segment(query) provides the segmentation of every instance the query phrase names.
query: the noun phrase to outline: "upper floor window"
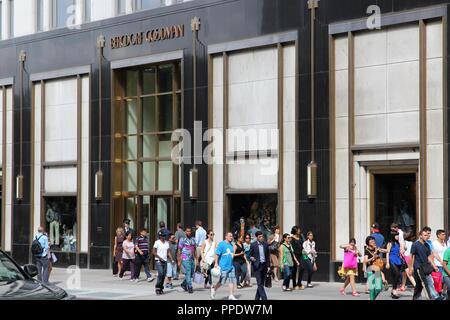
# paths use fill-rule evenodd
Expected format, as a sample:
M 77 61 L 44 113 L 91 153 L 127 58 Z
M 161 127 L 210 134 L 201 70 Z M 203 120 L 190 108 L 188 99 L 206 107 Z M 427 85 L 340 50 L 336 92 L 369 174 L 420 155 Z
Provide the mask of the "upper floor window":
M 136 11 L 141 10 L 146 10 L 155 8 L 159 7 L 164 6 L 166 1 L 164 0 L 135 0 L 135 5 Z
M 2 39 L 3 35 L 2 36 L 3 28 L 3 1 L 0 1 L 0 39 Z
M 9 35 L 10 37 L 14 37 L 14 0 L 9 0 Z
M 37 31 L 43 31 L 44 13 L 44 0 L 36 0 L 37 18 L 36 20 L 37 24 Z
M 92 18 L 91 15 L 91 0 L 85 0 L 84 5 L 84 22 L 90 22 Z
M 117 0 L 117 14 L 125 14 L 126 12 L 126 6 L 127 0 Z
M 53 0 L 53 25 L 55 28 L 59 28 L 74 24 L 76 8 L 76 0 Z

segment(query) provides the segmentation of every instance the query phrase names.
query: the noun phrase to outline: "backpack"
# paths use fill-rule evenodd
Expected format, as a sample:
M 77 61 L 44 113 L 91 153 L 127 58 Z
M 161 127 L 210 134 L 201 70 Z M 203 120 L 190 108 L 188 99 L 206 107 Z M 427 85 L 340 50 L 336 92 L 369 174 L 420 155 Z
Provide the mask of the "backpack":
M 32 243 L 31 247 L 31 251 L 33 255 L 37 256 L 42 255 L 42 254 L 44 250 L 39 241 L 39 240 L 43 235 L 40 236 L 35 238 Z

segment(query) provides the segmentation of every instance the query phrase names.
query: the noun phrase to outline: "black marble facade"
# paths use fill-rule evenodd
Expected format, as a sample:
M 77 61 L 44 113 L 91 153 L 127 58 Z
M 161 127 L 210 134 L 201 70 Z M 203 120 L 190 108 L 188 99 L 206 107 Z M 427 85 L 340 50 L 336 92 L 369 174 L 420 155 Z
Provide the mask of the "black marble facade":
M 21 50 L 26 51 L 23 121 L 24 199 L 20 203 L 15 200 L 12 212 L 13 222 L 12 256 L 23 265 L 29 261 L 32 210 L 30 206 L 31 130 L 31 89 L 30 74 L 86 65 L 91 65 L 91 129 L 90 172 L 91 190 L 94 190 L 94 175 L 100 165 L 104 174 L 104 200 L 97 203 L 92 193 L 90 194 L 89 253 L 63 259 L 68 263 L 75 261 L 82 267 L 97 268 L 109 268 L 111 261 L 111 196 L 110 192 L 111 152 L 111 104 L 110 61 L 178 50 L 184 50 L 184 127 L 191 130 L 193 121 L 192 104 L 192 34 L 190 30 L 191 19 L 196 16 L 200 18 L 198 70 L 198 120 L 202 121 L 206 130 L 208 117 L 208 94 L 207 45 L 227 42 L 287 31 L 298 31 L 299 50 L 297 54 L 299 69 L 298 78 L 299 102 L 297 106 L 298 164 L 299 185 L 297 199 L 297 221 L 304 231 L 314 231 L 319 253 L 318 264 L 319 270 L 314 279 L 327 281 L 333 279 L 334 267 L 330 260 L 331 234 L 330 212 L 329 85 L 328 29 L 329 23 L 367 17 L 366 11 L 369 5 L 378 4 L 384 14 L 450 2 L 437 0 L 321 0 L 316 19 L 316 111 L 316 158 L 318 162 L 318 198 L 314 201 L 308 200 L 306 189 L 306 168 L 310 160 L 310 97 L 310 14 L 306 0 L 197 0 L 178 5 L 151 10 L 86 24 L 79 29 L 61 29 L 0 42 L 0 79 L 14 76 L 14 163 L 13 182 L 19 171 L 19 68 L 18 57 Z M 185 24 L 185 37 L 112 50 L 107 45 L 104 55 L 102 98 L 102 131 L 101 136 L 103 156 L 99 164 L 98 153 L 98 83 L 99 73 L 97 37 L 102 34 L 108 40 L 113 36 L 128 34 L 160 27 Z M 199 199 L 195 202 L 189 201 L 189 165 L 183 171 L 183 224 L 192 225 L 197 218 L 207 222 L 208 212 L 208 167 L 202 164 L 199 168 Z

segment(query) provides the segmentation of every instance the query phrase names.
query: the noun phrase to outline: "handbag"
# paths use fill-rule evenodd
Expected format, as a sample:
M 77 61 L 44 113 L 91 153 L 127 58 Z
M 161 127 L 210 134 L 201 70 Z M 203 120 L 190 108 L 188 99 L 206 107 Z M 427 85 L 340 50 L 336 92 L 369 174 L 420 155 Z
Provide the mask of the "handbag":
M 269 271 L 266 275 L 264 282 L 264 287 L 269 288 L 273 287 L 272 286 L 272 271 Z
M 421 271 L 427 276 L 432 274 L 434 271 L 434 269 L 432 265 L 429 261 L 422 263 L 420 266 Z
M 433 279 L 435 289 L 437 293 L 441 294 L 443 290 L 443 277 L 441 272 L 437 272 L 433 271 L 431 274 L 431 276 Z
M 204 281 L 204 274 L 200 272 L 195 272 L 193 277 L 194 283 L 198 284 L 202 284 Z
M 344 254 L 344 257 L 343 268 L 350 269 L 356 269 L 357 267 L 357 259 L 355 259 L 355 253 L 350 251 L 346 251 Z
M 278 255 L 279 246 L 280 246 L 279 242 L 275 241 L 273 241 L 269 246 L 269 251 L 271 254 Z
M 379 267 L 377 268 L 383 269 L 384 265 L 384 261 L 380 258 L 377 258 L 373 263 L 373 265 Z

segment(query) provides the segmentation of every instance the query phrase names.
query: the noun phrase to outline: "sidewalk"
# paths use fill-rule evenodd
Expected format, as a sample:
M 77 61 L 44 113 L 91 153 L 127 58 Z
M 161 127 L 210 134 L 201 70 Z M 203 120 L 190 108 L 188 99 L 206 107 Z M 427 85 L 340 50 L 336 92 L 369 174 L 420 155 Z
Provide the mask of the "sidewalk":
M 130 282 L 129 272 L 127 272 L 122 281 L 117 278 L 113 277 L 110 270 L 80 270 L 79 282 L 80 286 L 77 286 L 77 278 L 72 270 L 58 268 L 54 268 L 50 278 L 50 282 L 66 290 L 70 294 L 74 295 L 79 299 L 93 299 L 120 300 L 124 299 L 143 300 L 210 300 L 210 289 L 204 289 L 202 285 L 194 284 L 194 294 L 188 294 L 180 287 L 181 281 L 174 281 L 174 290 L 166 289 L 164 295 L 160 296 L 156 296 L 154 287 L 156 280 L 148 284 L 143 278 L 138 283 Z M 281 292 L 281 281 L 277 283 L 274 281 L 272 289 L 266 289 L 269 300 L 368 300 L 370 295 L 364 294 L 364 285 L 357 285 L 357 289 L 361 293 L 361 297 L 352 297 L 349 288 L 346 296 L 340 295 L 339 290 L 343 283 L 323 283 L 313 282 L 314 288 L 302 290 L 303 291 Z M 256 292 L 256 281 L 252 278 L 252 283 L 253 287 L 237 290 L 235 295 L 240 300 L 253 300 Z M 224 286 L 219 289 L 216 295 L 216 300 L 220 300 L 227 299 L 228 293 L 228 288 Z M 390 290 L 382 292 L 378 298 L 380 300 L 390 300 Z M 412 300 L 412 291 L 409 290 L 402 294 L 401 300 Z M 156 272 L 151 273 L 156 277 Z

